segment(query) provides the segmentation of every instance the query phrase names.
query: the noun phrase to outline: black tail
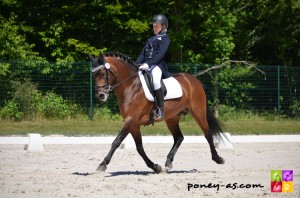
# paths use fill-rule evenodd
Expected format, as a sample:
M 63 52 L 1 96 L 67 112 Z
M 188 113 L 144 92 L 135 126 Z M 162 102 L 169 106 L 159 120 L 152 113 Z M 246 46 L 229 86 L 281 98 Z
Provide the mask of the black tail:
M 222 143 L 223 139 L 220 135 L 221 134 L 226 138 L 228 142 L 231 142 L 224 132 L 225 127 L 223 123 L 217 118 L 215 116 L 207 104 L 207 115 L 206 115 L 209 127 L 209 134 L 210 134 L 216 138 L 220 141 L 221 141 Z
M 206 117 L 208 122 L 209 128 L 209 133 L 214 136 L 218 136 L 218 134 L 223 133 L 224 135 L 224 128 L 225 128 L 223 123 L 215 117 L 215 116 L 212 111 L 207 104 L 207 113 Z
M 221 133 L 226 136 L 224 133 L 224 125 L 221 121 L 216 118 L 212 111 L 209 107 L 208 103 L 206 103 L 206 110 L 207 108 L 206 117 L 208 122 L 209 128 L 209 132 L 211 135 L 219 137 L 220 132 Z M 201 83 L 203 88 L 206 95 L 207 97 L 207 87 L 202 83 Z

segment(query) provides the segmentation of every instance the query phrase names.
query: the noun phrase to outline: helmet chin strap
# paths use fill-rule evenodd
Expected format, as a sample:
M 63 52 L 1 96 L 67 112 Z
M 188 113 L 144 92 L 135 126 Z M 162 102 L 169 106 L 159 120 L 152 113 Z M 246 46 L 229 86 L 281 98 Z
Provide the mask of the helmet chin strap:
M 159 31 L 157 35 L 162 33 L 166 33 L 167 31 L 167 26 L 166 25 L 162 25 L 162 29 Z
M 163 28 L 158 34 L 162 34 L 167 32 L 167 28 Z

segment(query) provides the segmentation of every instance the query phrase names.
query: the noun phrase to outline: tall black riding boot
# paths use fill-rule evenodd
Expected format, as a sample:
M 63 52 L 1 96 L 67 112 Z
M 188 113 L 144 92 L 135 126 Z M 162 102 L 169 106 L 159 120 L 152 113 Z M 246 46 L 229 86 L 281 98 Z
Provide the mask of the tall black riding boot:
M 158 112 L 156 118 L 155 116 L 155 120 L 159 120 L 164 119 L 164 96 L 162 88 L 157 89 L 159 90 L 155 90 L 155 94 L 157 102 L 158 108 Z

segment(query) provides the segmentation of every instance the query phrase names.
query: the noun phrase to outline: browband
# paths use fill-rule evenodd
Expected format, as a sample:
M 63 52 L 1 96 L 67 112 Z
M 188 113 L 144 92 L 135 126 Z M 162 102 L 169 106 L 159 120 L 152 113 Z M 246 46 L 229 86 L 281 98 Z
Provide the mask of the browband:
M 96 67 L 95 67 L 92 69 L 92 73 L 94 73 L 103 68 L 104 66 L 106 69 L 110 69 L 110 64 L 108 63 L 103 64 L 105 65 L 100 65 Z

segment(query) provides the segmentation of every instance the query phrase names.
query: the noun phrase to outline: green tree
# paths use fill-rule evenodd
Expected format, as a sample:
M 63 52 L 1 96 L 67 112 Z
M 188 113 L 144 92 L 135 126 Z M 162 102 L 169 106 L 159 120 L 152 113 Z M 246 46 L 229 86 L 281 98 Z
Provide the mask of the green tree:
M 235 42 L 237 47 L 235 51 L 235 57 L 257 62 L 261 64 L 278 65 L 300 65 L 300 42 L 300 5 L 299 1 L 289 0 L 256 0 L 254 1 L 250 1 L 245 5 L 244 9 L 239 11 L 239 19 L 237 23 L 237 29 L 235 33 Z
M 23 25 L 16 22 L 14 16 L 11 16 L 8 20 L 0 16 L 0 44 L 1 42 L 0 49 L 0 59 L 5 60 L 28 60 L 37 59 L 39 53 L 34 51 L 33 47 L 34 49 L 35 44 L 31 44 L 27 41 L 26 34 L 26 33 L 34 31 L 32 29 L 32 28 L 24 26 Z M 0 66 L 0 71 L 6 69 L 4 68 Z

